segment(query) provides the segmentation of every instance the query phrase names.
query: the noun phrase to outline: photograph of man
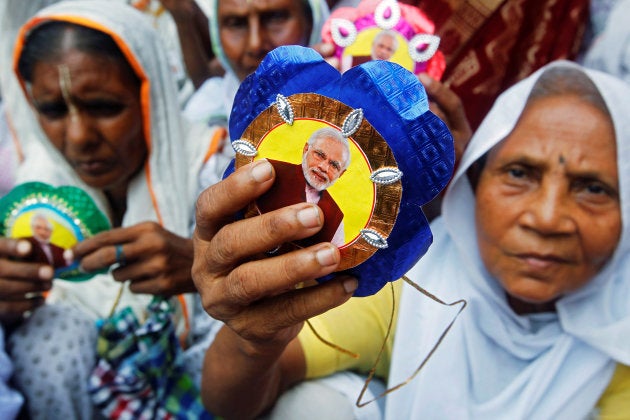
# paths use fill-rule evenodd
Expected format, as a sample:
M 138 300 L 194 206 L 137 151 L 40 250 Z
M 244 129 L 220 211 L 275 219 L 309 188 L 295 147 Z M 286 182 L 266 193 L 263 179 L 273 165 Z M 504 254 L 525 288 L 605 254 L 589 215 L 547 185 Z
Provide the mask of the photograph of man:
M 33 236 L 24 238 L 32 244 L 32 250 L 31 254 L 33 262 L 39 262 L 51 265 L 55 268 L 64 267 L 68 265 L 63 256 L 65 249 L 50 242 L 53 230 L 53 225 L 43 213 L 35 213 L 31 218 L 30 223 Z
M 381 30 L 373 38 L 369 55 L 343 55 L 341 64 L 342 72 L 347 70 L 352 67 L 365 63 L 372 60 L 390 60 L 396 52 L 399 45 L 399 41 L 394 31 L 388 30 Z
M 304 146 L 301 165 L 269 159 L 277 175 L 272 188 L 257 200 L 258 209 L 264 213 L 283 207 L 303 202 L 316 203 L 321 209 L 324 215 L 324 226 L 318 233 L 311 237 L 297 242 L 301 247 L 321 242 L 330 242 L 338 246 L 345 245 L 343 221 L 344 214 L 327 190 L 332 185 L 343 175 L 350 163 L 350 151 L 347 139 L 342 136 L 339 130 L 330 127 L 326 127 L 313 132 Z
M 374 60 L 389 60 L 394 54 L 398 48 L 398 40 L 395 33 L 392 31 L 383 30 L 377 34 L 374 38 L 372 45 L 371 54 L 371 58 Z

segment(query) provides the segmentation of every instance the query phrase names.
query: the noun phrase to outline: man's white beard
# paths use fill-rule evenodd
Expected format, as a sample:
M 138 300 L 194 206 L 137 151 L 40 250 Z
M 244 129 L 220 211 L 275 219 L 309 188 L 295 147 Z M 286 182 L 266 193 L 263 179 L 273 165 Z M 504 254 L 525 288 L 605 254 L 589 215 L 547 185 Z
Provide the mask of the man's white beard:
M 309 169 L 305 161 L 303 161 L 302 164 L 303 173 L 307 183 L 313 188 L 320 192 L 328 188 L 332 183 L 326 173 L 321 172 L 315 168 Z M 311 172 L 315 172 L 327 180 L 323 182 L 318 180 L 318 178 Z

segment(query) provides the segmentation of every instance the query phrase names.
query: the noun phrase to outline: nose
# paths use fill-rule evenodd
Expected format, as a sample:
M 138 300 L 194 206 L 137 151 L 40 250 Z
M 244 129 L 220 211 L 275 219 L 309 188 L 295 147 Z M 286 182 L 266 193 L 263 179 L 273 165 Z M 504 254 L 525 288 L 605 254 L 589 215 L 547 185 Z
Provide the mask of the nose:
M 249 34 L 248 39 L 247 50 L 249 54 L 256 57 L 260 56 L 263 48 L 264 40 L 264 35 L 262 26 L 258 18 L 252 17 L 249 23 Z
M 576 226 L 572 217 L 572 201 L 569 193 L 564 190 L 562 186 L 558 185 L 547 185 L 543 184 L 531 197 L 527 205 L 527 209 L 523 214 L 521 221 L 525 226 L 544 235 L 556 235 L 569 234 L 574 232 Z
M 94 138 L 91 118 L 82 114 L 80 111 L 70 112 L 66 118 L 66 147 L 77 149 L 82 149 L 94 143 Z
M 317 165 L 320 170 L 321 171 L 329 175 L 330 175 L 331 169 L 333 168 L 329 161 L 327 159 L 323 159 L 318 162 Z

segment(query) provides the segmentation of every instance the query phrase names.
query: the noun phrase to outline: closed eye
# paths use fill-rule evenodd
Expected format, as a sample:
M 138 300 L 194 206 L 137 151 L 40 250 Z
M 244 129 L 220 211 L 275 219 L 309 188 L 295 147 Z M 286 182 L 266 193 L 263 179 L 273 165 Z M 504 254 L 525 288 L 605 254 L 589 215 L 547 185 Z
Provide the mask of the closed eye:
M 65 102 L 45 102 L 43 103 L 35 104 L 35 108 L 40 115 L 50 120 L 54 120 L 62 118 L 66 116 L 68 112 L 68 108 Z
M 289 16 L 289 12 L 286 10 L 277 10 L 273 11 L 270 11 L 262 14 L 261 19 L 264 26 L 270 26 L 279 25 L 284 23 L 288 20 Z
M 247 28 L 248 22 L 245 17 L 234 16 L 230 16 L 223 19 L 221 23 L 221 27 L 228 29 L 240 29 Z
M 80 104 L 80 108 L 84 110 L 87 114 L 93 117 L 112 117 L 117 115 L 121 113 L 125 108 L 125 104 L 115 101 L 108 101 L 94 100 L 96 101 L 91 101 Z

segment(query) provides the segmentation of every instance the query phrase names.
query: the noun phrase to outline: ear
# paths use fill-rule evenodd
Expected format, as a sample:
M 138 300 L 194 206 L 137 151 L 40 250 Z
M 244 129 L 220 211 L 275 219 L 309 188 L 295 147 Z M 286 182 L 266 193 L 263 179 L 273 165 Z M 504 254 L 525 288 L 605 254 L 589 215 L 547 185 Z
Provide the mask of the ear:
M 303 150 L 303 154 L 305 154 L 307 151 L 309 146 L 308 143 L 305 143 Z

